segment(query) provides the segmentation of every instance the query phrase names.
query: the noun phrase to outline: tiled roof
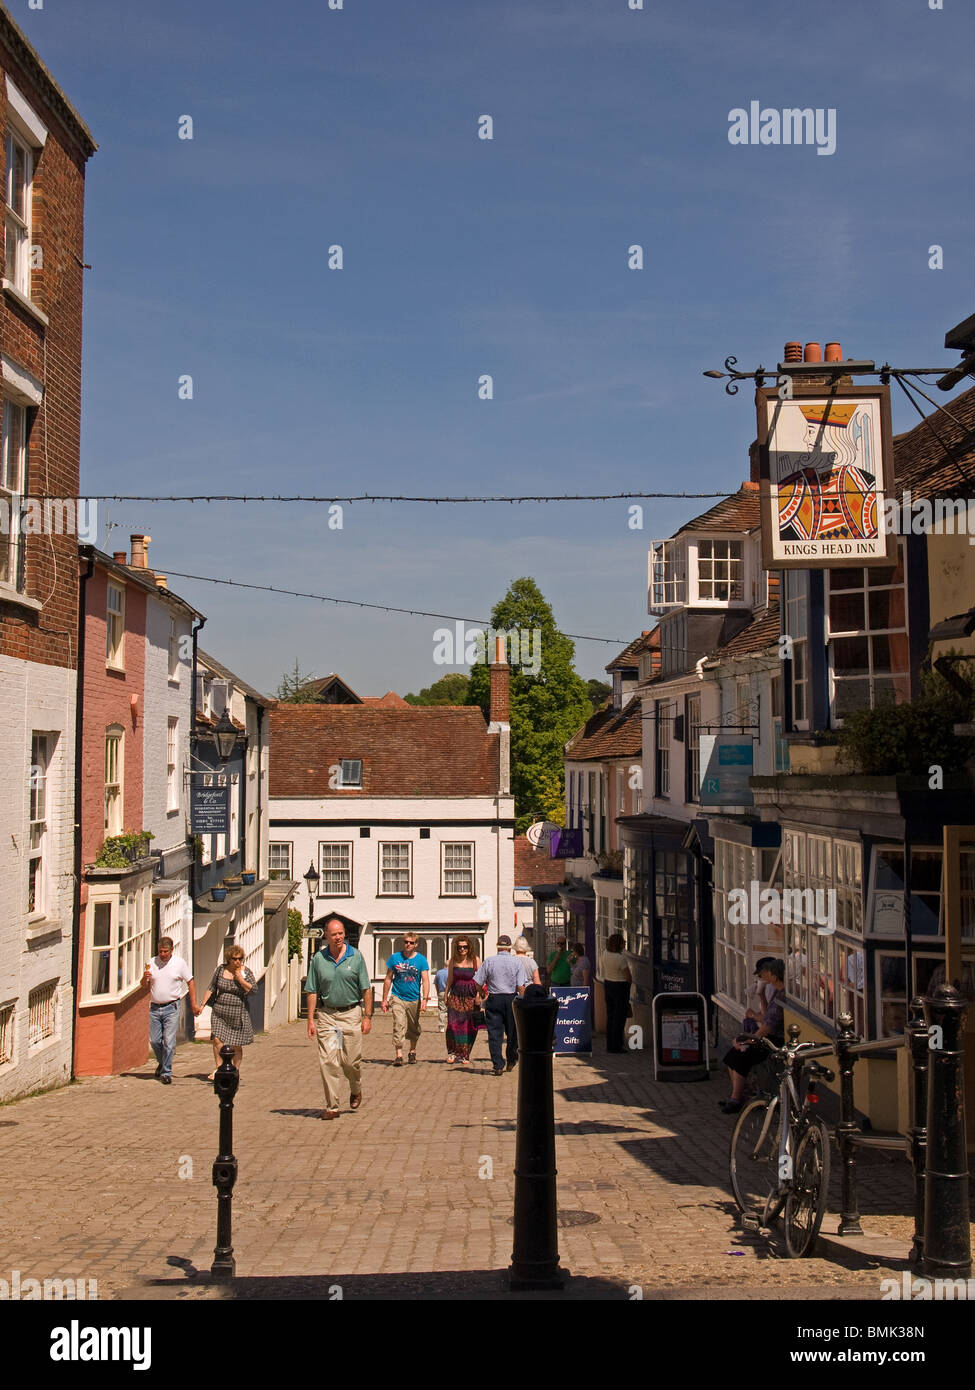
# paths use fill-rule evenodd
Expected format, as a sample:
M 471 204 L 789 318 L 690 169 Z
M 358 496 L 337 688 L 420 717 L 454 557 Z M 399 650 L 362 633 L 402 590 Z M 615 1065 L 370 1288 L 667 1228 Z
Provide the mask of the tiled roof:
M 751 622 L 726 644 L 715 652 L 708 660 L 714 662 L 762 652 L 777 646 L 780 633 L 780 608 L 778 602 L 773 602 L 766 608 L 756 612 Z
M 359 705 L 293 704 L 279 702 L 269 710 L 270 752 L 270 795 L 274 797 L 328 796 L 352 800 L 363 797 L 449 797 L 495 795 L 498 787 L 500 735 L 490 734 L 479 707 L 388 707 Z M 329 789 L 330 770 L 342 759 L 362 759 L 362 789 Z
M 898 498 L 903 490 L 910 490 L 915 498 L 949 497 L 958 494 L 975 497 L 975 386 L 946 404 L 945 411 L 930 411 L 930 424 L 922 420 L 908 432 L 895 436 L 893 441 L 895 490 Z M 957 458 L 957 463 L 948 460 L 940 439 Z
M 408 708 L 410 703 L 394 691 L 388 691 L 382 696 L 370 696 L 360 697 L 363 704 L 367 706 L 390 708 Z
M 760 525 L 760 492 L 758 483 L 743 482 L 737 493 L 725 498 L 709 510 L 685 524 L 676 533 L 709 531 L 716 532 L 745 532 L 757 529 Z
M 639 653 L 648 647 L 647 639 L 653 637 L 656 633 L 656 645 L 659 645 L 659 634 L 656 629 L 651 630 L 644 630 L 638 638 L 634 639 L 615 659 L 605 666 L 605 671 L 610 672 L 617 669 L 637 666 Z
M 197 654 L 199 662 L 209 668 L 219 677 L 232 681 L 235 688 L 244 695 L 265 706 L 271 703 L 269 697 L 263 695 L 218 661 L 198 647 Z
M 596 711 L 566 745 L 565 758 L 571 761 L 598 760 L 640 756 L 642 748 L 642 702 L 639 696 L 633 696 L 619 713 L 608 706 Z
M 562 883 L 565 878 L 565 860 L 552 859 L 548 851 L 536 850 L 523 834 L 513 838 L 514 860 L 514 882 L 516 886 L 529 886 L 546 883 Z

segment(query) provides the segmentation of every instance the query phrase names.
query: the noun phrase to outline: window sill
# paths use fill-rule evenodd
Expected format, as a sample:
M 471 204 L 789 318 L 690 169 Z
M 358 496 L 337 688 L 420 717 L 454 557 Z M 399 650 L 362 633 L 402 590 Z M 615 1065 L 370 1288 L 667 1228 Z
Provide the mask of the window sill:
M 106 662 L 106 671 L 125 676 L 126 672 L 126 668 L 122 665 L 114 664 L 116 663 Z
M 50 321 L 48 316 L 26 295 L 7 279 L 3 278 L 1 283 L 3 291 L 44 327 L 49 326 Z
M 110 994 L 92 997 L 85 997 L 79 1001 L 78 1008 L 96 1008 L 115 1007 L 129 999 L 135 994 L 141 992 L 142 986 L 138 983 L 120 993 Z
M 478 895 L 472 891 L 468 893 L 442 893 L 439 895 L 440 899 L 459 900 L 474 900 Z
M 28 943 L 55 935 L 62 936 L 61 926 L 58 921 L 41 918 L 35 918 L 29 924 L 25 936 Z
M 29 596 L 17 590 L 13 586 L 0 582 L 0 601 L 21 607 L 32 612 L 41 612 L 44 604 L 39 600 Z
M 393 899 L 408 900 L 413 898 L 415 894 L 411 893 L 400 894 L 390 893 L 377 893 L 376 897 L 379 899 Z

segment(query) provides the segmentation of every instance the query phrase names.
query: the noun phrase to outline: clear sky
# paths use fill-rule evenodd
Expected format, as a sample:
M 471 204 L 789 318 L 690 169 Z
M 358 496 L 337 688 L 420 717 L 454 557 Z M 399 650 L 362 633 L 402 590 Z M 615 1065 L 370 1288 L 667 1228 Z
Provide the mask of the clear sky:
M 975 11 L 968 0 L 826 0 L 805 4 L 753 0 L 569 0 L 342 0 L 144 0 L 7 0 L 8 5 L 100 145 L 88 168 L 82 487 L 85 492 L 535 493 L 734 490 L 747 473 L 756 415 L 748 386 L 734 400 L 700 374 L 734 353 L 742 367 L 775 366 L 788 339 L 840 340 L 846 355 L 911 367 L 956 362 L 942 347 L 945 330 L 975 311 L 972 259 Z M 152 566 L 484 619 L 514 577 L 533 575 L 565 631 L 628 639 L 646 627 L 646 545 L 712 504 L 648 502 L 642 531 L 630 529 L 624 502 L 504 506 L 353 505 L 333 531 L 324 506 L 112 504 L 112 550 L 147 529 Z M 202 645 L 269 693 L 296 659 L 308 675 L 338 671 L 361 694 L 417 690 L 451 669 L 433 664 L 435 621 L 232 590 L 176 578 L 169 583 L 209 616 Z M 761 106 L 835 109 L 836 150 L 728 143 L 730 110 Z M 579 672 L 597 676 L 619 648 L 589 640 L 576 645 Z M 895 388 L 894 430 L 917 419 Z M 492 374 L 495 398 L 478 400 L 478 377 Z M 627 268 L 630 245 L 643 246 L 644 270 Z M 193 375 L 193 400 L 178 399 L 180 375 Z M 478 139 L 479 116 L 492 116 L 494 140 Z M 343 270 L 327 268 L 331 244 L 343 246 Z M 929 269 L 931 245 L 942 246 L 944 269 Z M 193 140 L 177 138 L 185 115 L 192 116 Z

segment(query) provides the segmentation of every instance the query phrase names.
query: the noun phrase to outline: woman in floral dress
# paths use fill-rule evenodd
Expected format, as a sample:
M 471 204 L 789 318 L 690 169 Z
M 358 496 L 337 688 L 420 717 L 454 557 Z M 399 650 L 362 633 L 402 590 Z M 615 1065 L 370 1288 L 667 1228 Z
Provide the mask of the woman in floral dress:
M 472 978 L 480 963 L 469 939 L 461 936 L 455 940 L 449 964 L 446 985 L 448 1019 L 445 1037 L 449 1063 L 459 1062 L 469 1064 L 471 1049 L 476 1038 L 477 1028 L 474 1022 L 474 1010 L 482 991 Z

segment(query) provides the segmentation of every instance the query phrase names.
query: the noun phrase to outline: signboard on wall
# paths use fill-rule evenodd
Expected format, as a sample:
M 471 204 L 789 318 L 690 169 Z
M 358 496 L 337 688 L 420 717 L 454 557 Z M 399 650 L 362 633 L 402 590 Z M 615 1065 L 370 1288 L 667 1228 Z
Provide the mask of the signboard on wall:
M 893 563 L 897 536 L 885 526 L 884 502 L 893 489 L 889 386 L 803 387 L 796 384 L 792 395 L 782 400 L 776 387 L 757 391 L 763 566 L 768 569 L 843 567 Z
M 581 857 L 583 853 L 582 834 L 582 828 L 568 828 L 554 827 L 550 842 L 551 848 L 551 859 L 564 859 Z
M 191 781 L 190 790 L 191 812 L 191 835 L 229 834 L 230 824 L 230 788 L 225 779 L 223 785 L 204 785 L 201 779 L 205 777 L 210 778 L 211 774 L 195 774 Z
M 754 746 L 751 736 L 731 735 L 715 735 L 702 733 L 699 738 L 701 771 L 700 801 L 703 806 L 752 805 L 754 800 L 748 779 L 753 775 Z

